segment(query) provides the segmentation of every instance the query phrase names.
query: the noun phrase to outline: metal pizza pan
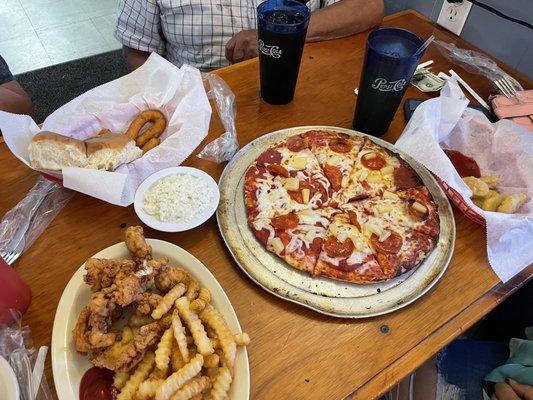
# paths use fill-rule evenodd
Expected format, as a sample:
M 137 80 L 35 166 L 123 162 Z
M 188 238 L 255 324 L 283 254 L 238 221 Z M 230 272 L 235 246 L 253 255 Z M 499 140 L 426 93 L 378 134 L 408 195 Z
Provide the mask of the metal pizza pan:
M 450 203 L 436 180 L 428 170 L 409 156 L 383 140 L 354 131 L 342 128 L 327 126 L 304 126 L 280 130 L 261 136 L 241 149 L 227 165 L 219 181 L 221 199 L 217 214 L 217 220 L 221 234 L 237 265 L 256 283 L 269 292 L 286 300 L 298 303 L 324 314 L 348 318 L 365 318 L 388 313 L 404 307 L 424 295 L 435 285 L 445 272 L 453 253 L 455 238 L 455 223 Z M 402 158 L 417 172 L 429 190 L 438 206 L 440 221 L 440 233 L 437 245 L 427 258 L 416 268 L 400 276 L 388 281 L 371 284 L 356 284 L 320 277 L 312 277 L 306 273 L 296 270 L 274 254 L 267 251 L 257 240 L 248 226 L 244 204 L 243 187 L 245 171 L 263 151 L 288 137 L 314 129 L 327 129 L 351 135 L 363 136 L 388 149 Z

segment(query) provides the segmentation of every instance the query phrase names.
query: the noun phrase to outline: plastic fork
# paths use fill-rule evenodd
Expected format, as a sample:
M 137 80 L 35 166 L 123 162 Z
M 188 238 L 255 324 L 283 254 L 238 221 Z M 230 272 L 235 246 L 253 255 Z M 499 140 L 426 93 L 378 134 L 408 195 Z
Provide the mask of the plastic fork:
M 12 265 L 20 256 L 21 254 L 21 250 L 19 250 L 20 244 L 23 242 L 19 242 L 19 244 L 15 250 L 13 250 L 5 252 L 0 252 L 0 257 L 4 259 L 4 260 L 8 265 Z
M 503 76 L 502 78 L 497 79 L 493 81 L 497 88 L 508 98 L 512 98 L 516 97 L 517 91 L 515 87 L 512 83 L 507 77 Z
M 0 254 L 0 255 L 8 265 L 12 265 L 21 255 L 26 245 L 26 235 L 36 215 L 39 208 L 49 193 L 49 189 L 47 191 L 39 196 L 32 207 L 23 225 L 14 236 L 13 238 Z

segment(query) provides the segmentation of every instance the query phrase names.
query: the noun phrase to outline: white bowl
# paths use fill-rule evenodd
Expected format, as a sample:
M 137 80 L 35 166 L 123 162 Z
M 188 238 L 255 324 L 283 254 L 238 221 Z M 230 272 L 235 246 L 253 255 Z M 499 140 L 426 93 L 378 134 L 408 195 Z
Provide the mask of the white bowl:
M 179 232 L 189 230 L 198 226 L 207 220 L 217 209 L 220 197 L 218 186 L 212 177 L 203 171 L 195 168 L 187 167 L 175 167 L 165 169 L 153 174 L 141 183 L 136 192 L 134 203 L 135 212 L 142 222 L 154 229 L 166 232 Z M 177 175 L 179 174 L 188 174 L 199 178 L 205 182 L 212 190 L 214 194 L 211 202 L 206 210 L 190 220 L 182 222 L 163 222 L 145 212 L 143 207 L 144 197 L 151 185 L 163 178 L 170 175 Z
M 7 400 L 19 400 L 19 387 L 17 379 L 12 368 L 8 362 L 4 358 L 0 356 L 0 387 L 3 394 L 0 394 L 0 398 Z

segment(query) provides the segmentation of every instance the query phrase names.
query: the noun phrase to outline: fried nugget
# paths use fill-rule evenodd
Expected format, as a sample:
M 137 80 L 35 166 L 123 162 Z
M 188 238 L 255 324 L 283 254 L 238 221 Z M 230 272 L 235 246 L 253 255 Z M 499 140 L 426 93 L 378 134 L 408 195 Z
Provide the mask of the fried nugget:
M 125 273 L 127 274 L 132 272 L 136 269 L 136 265 L 133 260 L 121 259 L 105 259 L 89 258 L 85 264 L 85 269 L 87 272 L 84 276 L 84 281 L 91 287 L 91 291 L 96 292 L 104 288 L 111 286 L 119 272 Z
M 163 297 L 154 293 L 146 292 L 141 295 L 140 299 L 136 303 L 136 308 L 138 315 L 143 316 L 149 316 L 156 309 L 158 305 L 161 301 Z
M 79 315 L 74 329 L 73 334 L 75 345 L 76 350 L 81 353 L 86 353 L 92 350 L 92 347 L 88 341 L 86 334 L 89 328 L 88 321 L 91 314 L 91 309 L 87 306 L 85 306 L 82 311 Z
M 96 366 L 109 369 L 115 371 L 128 371 L 135 367 L 143 358 L 147 350 L 152 346 L 159 341 L 164 330 L 157 322 L 140 327 L 138 332 L 131 341 L 121 348 L 121 352 L 111 348 L 107 349 L 100 353 L 93 355 L 91 361 Z
M 143 228 L 139 226 L 131 226 L 126 229 L 125 234 L 125 243 L 133 258 L 138 260 L 141 259 L 151 259 L 152 255 L 152 250 L 150 245 L 146 242 L 143 231 Z
M 169 291 L 179 283 L 184 283 L 187 287 L 192 278 L 188 271 L 181 268 L 166 267 L 168 268 L 162 268 L 161 272 L 154 278 L 155 286 L 156 284 L 157 289 L 164 293 Z

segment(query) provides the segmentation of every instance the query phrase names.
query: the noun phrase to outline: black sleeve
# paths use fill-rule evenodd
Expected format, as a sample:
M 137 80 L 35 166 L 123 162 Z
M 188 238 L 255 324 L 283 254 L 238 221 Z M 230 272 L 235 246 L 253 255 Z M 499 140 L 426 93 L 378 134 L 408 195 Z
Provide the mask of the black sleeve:
M 14 78 L 10 71 L 8 66 L 4 59 L 3 59 L 1 55 L 0 56 L 0 84 L 3 84 L 14 80 Z

